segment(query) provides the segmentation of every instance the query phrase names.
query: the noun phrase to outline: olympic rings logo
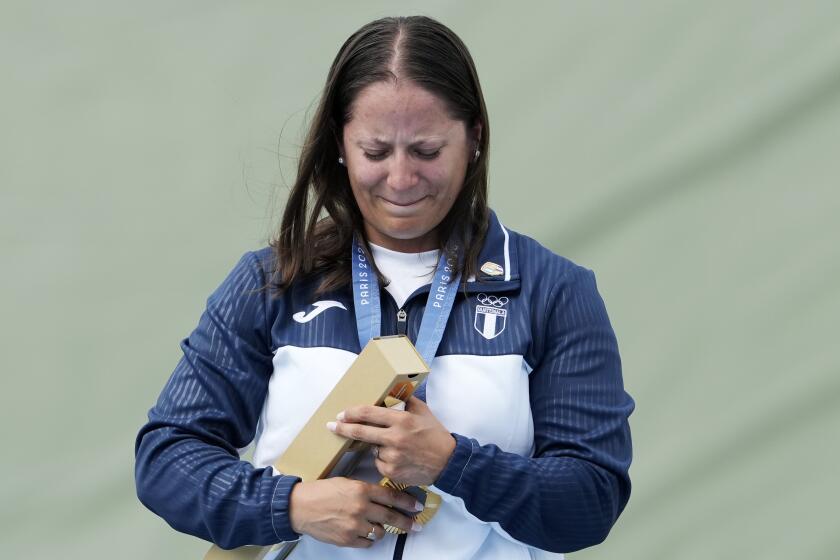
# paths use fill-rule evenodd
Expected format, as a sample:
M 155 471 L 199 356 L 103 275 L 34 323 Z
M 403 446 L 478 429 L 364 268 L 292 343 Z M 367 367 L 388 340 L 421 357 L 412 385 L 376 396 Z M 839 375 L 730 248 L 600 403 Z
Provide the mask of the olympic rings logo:
M 479 293 L 477 297 L 478 302 L 484 305 L 500 308 L 509 302 L 509 298 L 504 296 L 499 298 L 493 295 L 487 295 L 483 293 Z

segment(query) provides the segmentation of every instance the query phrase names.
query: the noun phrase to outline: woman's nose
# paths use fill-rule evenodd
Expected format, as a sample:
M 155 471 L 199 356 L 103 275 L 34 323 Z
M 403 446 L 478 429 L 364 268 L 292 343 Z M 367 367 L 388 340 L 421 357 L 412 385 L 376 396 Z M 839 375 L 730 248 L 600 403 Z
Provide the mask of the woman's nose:
M 409 156 L 404 151 L 396 151 L 391 159 L 390 167 L 388 173 L 388 186 L 395 190 L 402 190 L 409 189 L 417 184 L 417 177 L 413 162 Z

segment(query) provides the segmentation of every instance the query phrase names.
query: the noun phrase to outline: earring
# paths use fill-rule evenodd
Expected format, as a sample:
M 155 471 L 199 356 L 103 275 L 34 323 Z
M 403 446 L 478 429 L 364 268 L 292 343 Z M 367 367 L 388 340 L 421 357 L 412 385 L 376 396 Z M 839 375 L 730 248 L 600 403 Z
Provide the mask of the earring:
M 344 161 L 343 157 L 340 156 L 338 159 L 338 163 L 341 165 L 345 165 L 345 161 Z
M 480 150 L 476 149 L 474 156 L 474 162 L 476 162 L 479 158 L 480 154 Z

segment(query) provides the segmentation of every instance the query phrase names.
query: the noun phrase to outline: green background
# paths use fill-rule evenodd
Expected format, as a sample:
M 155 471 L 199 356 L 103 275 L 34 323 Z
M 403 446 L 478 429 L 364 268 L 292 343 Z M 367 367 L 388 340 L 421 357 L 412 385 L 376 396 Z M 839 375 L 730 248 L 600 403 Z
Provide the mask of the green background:
M 339 45 L 359 26 L 379 16 L 421 13 L 437 17 L 461 35 L 476 59 L 491 117 L 491 203 L 505 223 L 595 271 L 622 348 L 625 385 L 638 404 L 631 421 L 634 441 L 633 496 L 607 542 L 571 559 L 837 558 L 840 553 L 838 463 L 840 422 L 840 218 L 840 2 L 827 1 L 453 2 L 4 2 L 0 8 L 0 261 L 3 459 L 0 480 L 0 555 L 4 558 L 201 558 L 206 544 L 175 532 L 136 500 L 133 483 L 133 437 L 179 358 L 178 342 L 192 330 L 208 296 L 245 251 L 263 246 L 279 219 L 306 120 Z

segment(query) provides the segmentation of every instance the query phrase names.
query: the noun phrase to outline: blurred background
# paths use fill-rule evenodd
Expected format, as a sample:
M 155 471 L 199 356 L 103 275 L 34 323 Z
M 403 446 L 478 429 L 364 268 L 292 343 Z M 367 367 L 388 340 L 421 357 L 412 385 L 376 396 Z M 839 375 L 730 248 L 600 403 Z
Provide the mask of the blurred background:
M 454 2 L 227 2 L 217 1 L 77 2 L 3 2 L 0 6 L 0 268 L 1 407 L 0 556 L 4 558 L 201 558 L 207 544 L 173 530 L 136 500 L 133 479 L 133 438 L 180 356 L 179 341 L 193 329 L 209 295 L 244 252 L 264 246 L 279 219 L 306 122 L 337 49 L 357 27 L 380 16 L 422 14 L 440 19 L 464 39 L 477 63 L 491 118 L 491 201 L 504 223 L 596 272 L 622 351 L 625 385 L 638 404 L 631 421 L 634 441 L 633 498 L 604 545 L 569 555 L 569 559 L 834 559 L 839 554 L 837 461 L 840 457 L 840 218 L 840 2 L 826 1 Z

